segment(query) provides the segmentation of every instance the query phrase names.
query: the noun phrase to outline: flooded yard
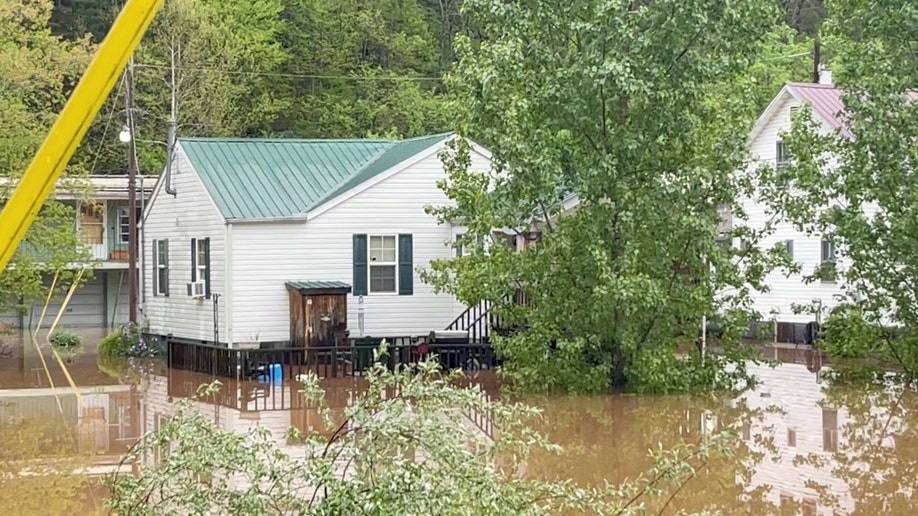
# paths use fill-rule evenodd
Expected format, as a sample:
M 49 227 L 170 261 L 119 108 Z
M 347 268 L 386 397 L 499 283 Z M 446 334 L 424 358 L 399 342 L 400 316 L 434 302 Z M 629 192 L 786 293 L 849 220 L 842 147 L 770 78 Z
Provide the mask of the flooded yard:
M 695 463 L 697 474 L 671 499 L 658 501 L 664 514 L 712 509 L 728 514 L 912 514 L 918 504 L 911 499 L 918 457 L 918 395 L 894 387 L 834 386 L 826 380 L 827 366 L 809 349 L 770 350 L 769 356 L 785 362 L 780 367 L 749 366 L 762 385 L 732 400 L 709 396 L 664 396 L 530 397 L 523 400 L 544 409 L 543 417 L 534 424 L 565 449 L 563 455 L 535 455 L 523 473 L 531 478 L 570 479 L 584 486 L 619 482 L 643 473 L 651 465 L 648 449 L 702 441 L 705 436 L 728 429 L 736 433 L 732 458 Z M 8 514 L 86 514 L 103 513 L 104 490 L 98 487 L 98 476 L 115 468 L 125 450 L 145 432 L 154 431 L 172 412 L 172 402 L 189 395 L 209 377 L 149 366 L 141 375 L 120 373 L 97 361 L 94 345 L 103 332 L 84 332 L 84 351 L 65 360 L 69 377 L 45 348 L 41 354 L 30 341 L 8 340 L 9 352 L 0 357 L 0 435 L 5 443 L 0 454 L 0 503 Z M 293 381 L 270 384 L 229 381 L 214 403 L 200 403 L 200 410 L 222 428 L 237 431 L 266 426 L 285 450 L 295 454 L 295 446 L 286 443 L 287 428 L 314 431 L 319 423 L 312 411 L 299 403 Z M 359 383 L 343 379 L 326 382 L 330 404 L 342 408 L 359 390 Z M 494 377 L 481 372 L 477 379 L 485 390 L 496 389 Z M 82 471 L 77 476 L 54 473 L 55 469 Z

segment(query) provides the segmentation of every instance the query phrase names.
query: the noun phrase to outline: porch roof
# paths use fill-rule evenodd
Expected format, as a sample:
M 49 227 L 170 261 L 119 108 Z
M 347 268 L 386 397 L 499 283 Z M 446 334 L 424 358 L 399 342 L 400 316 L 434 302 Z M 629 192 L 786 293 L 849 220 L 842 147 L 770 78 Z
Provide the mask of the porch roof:
M 350 293 L 352 289 L 351 285 L 344 282 L 332 280 L 299 280 L 295 281 L 289 281 L 285 284 L 288 290 L 294 290 L 302 294 L 337 293 Z

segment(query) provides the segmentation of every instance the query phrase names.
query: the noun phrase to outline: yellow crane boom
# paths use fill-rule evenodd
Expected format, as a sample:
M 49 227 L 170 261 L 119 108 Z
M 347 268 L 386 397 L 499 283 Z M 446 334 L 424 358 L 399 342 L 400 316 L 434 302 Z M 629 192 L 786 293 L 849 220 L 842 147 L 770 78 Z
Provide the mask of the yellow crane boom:
M 162 4 L 164 0 L 128 0 L 109 31 L 55 123 L 0 214 L 0 275 L 5 269 L 19 244 L 61 175 L 113 87 Z

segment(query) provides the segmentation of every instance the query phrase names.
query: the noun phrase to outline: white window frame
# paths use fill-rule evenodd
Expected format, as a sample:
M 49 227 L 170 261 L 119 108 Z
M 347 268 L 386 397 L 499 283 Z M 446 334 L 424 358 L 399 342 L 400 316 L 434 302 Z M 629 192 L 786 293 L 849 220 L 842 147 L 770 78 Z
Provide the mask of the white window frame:
M 776 141 L 776 152 L 775 159 L 776 167 L 780 168 L 787 167 L 790 163 L 787 154 L 787 145 L 781 140 Z
M 398 295 L 399 287 L 399 248 L 398 235 L 367 235 L 367 262 L 368 266 L 367 275 L 367 293 L 377 295 L 381 294 Z M 393 271 L 393 290 L 374 290 L 373 279 L 373 272 L 374 268 L 379 269 L 391 267 Z M 394 254 L 393 261 L 388 261 L 374 260 L 374 249 L 383 252 L 387 251 L 391 248 L 385 245 L 387 239 L 391 239 L 394 244 L 392 248 Z M 374 239 L 379 239 L 380 245 L 374 248 Z
M 205 287 L 205 292 L 207 289 L 207 275 L 206 273 L 208 268 L 207 257 L 207 253 L 204 248 L 200 243 L 206 242 L 206 240 L 202 238 L 197 238 L 193 240 L 195 262 L 194 264 L 196 281 L 203 283 Z
M 834 242 L 823 238 L 820 241 L 820 263 L 837 263 L 838 254 Z M 824 252 L 828 249 L 829 253 Z M 831 256 L 827 256 L 828 253 Z
M 157 240 L 154 259 L 156 265 L 156 269 L 153 273 L 157 275 L 156 280 L 156 290 L 155 295 L 160 295 L 164 296 L 168 295 L 168 283 L 169 273 L 168 275 L 169 265 L 168 240 Z M 165 263 L 162 259 L 164 249 L 165 250 L 166 258 Z M 165 281 L 163 281 L 163 276 L 165 276 Z M 164 270 L 166 274 L 162 274 Z
M 125 225 L 130 226 L 129 217 L 129 212 L 127 206 L 120 206 L 118 209 L 118 242 L 121 244 L 129 244 L 129 233 L 126 233 L 124 230 Z M 127 221 L 123 220 L 127 218 Z
M 130 226 L 129 217 L 129 206 L 118 206 L 117 223 L 118 232 L 117 236 L 119 244 L 125 245 L 129 245 L 129 233 L 124 231 L 124 226 Z M 140 212 L 136 218 L 136 222 L 140 223 Z M 139 213 L 141 208 L 136 208 Z

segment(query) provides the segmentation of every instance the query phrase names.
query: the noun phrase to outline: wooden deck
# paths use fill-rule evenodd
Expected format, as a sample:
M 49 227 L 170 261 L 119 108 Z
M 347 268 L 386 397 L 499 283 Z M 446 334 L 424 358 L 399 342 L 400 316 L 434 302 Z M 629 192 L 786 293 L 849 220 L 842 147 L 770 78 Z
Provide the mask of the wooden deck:
M 167 342 L 167 359 L 170 369 L 200 373 L 219 378 L 271 382 L 278 373 L 281 379 L 293 379 L 302 374 L 314 373 L 320 378 L 361 377 L 374 363 L 373 353 L 382 339 L 368 339 L 352 338 L 344 341 L 339 346 L 313 347 L 309 348 L 297 347 L 258 349 L 235 349 L 204 344 L 188 343 L 171 340 Z M 444 369 L 460 369 L 470 371 L 495 368 L 498 364 L 491 347 L 484 344 L 469 343 L 461 344 L 426 344 L 409 337 L 385 338 L 389 343 L 388 352 L 382 361 L 391 369 L 401 364 L 414 364 L 429 354 L 437 358 Z

